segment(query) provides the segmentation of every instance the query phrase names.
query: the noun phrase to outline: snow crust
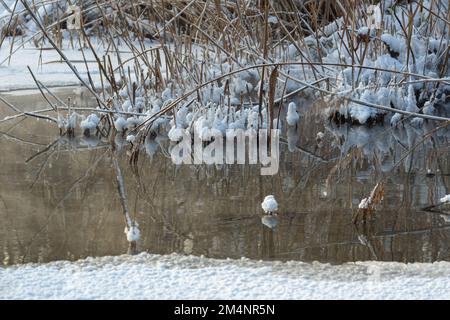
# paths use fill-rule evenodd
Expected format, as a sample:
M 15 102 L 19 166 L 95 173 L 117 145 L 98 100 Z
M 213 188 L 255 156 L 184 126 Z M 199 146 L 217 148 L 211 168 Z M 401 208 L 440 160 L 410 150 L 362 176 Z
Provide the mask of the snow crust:
M 450 262 L 404 264 L 387 262 L 359 262 L 333 266 L 328 264 L 295 262 L 267 262 L 249 260 L 244 258 L 240 260 L 219 260 L 193 256 L 173 255 L 158 255 L 143 253 L 135 256 L 123 256 L 91 258 L 74 262 L 61 261 L 44 264 L 29 264 L 7 267 L 0 267 L 0 299 L 450 299 Z

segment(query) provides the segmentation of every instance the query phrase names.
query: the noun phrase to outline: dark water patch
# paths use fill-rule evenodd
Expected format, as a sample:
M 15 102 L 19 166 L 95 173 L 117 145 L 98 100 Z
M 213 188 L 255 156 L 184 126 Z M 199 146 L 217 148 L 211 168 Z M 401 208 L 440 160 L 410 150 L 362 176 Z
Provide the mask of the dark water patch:
M 312 107 L 308 113 L 304 113 L 297 129 L 288 128 L 283 133 L 279 174 L 261 177 L 259 167 L 246 165 L 202 166 L 188 165 L 174 166 L 168 156 L 169 143 L 163 137 L 150 146 L 145 145 L 139 161 L 139 178 L 132 174 L 128 161 L 129 145 L 124 142 L 120 154 L 120 163 L 124 173 L 130 212 L 140 223 L 141 237 L 138 250 L 164 254 L 175 252 L 219 258 L 238 258 L 243 256 L 254 259 L 318 261 L 334 263 L 362 260 L 425 262 L 450 259 L 450 224 L 441 214 L 421 210 L 450 192 L 449 133 L 447 129 L 436 132 L 431 138 L 421 142 L 425 133 L 431 130 L 431 123 L 419 128 L 404 126 L 394 129 L 387 126 L 361 127 L 335 126 L 331 123 L 316 120 L 317 114 Z M 64 259 L 75 260 L 83 257 L 124 254 L 127 250 L 123 219 L 107 139 L 78 135 L 73 139 L 59 138 L 53 124 L 27 119 L 17 123 L 10 122 L 1 124 L 0 149 L 0 259 L 4 265 L 28 262 L 43 262 Z M 351 223 L 352 215 L 362 198 L 366 197 L 379 179 L 385 180 L 386 196 L 372 220 L 356 227 Z M 279 225 L 273 230 L 262 224 L 261 200 L 268 194 L 274 194 L 279 204 Z M 8 97 L 13 102 L 39 109 L 46 106 L 36 96 Z M 77 97 L 79 105 L 88 105 L 90 99 Z M 415 148 L 413 152 L 400 162 L 406 151 Z M 9 114 L 3 109 L 1 117 Z M 323 133 L 322 139 L 317 138 L 319 132 Z

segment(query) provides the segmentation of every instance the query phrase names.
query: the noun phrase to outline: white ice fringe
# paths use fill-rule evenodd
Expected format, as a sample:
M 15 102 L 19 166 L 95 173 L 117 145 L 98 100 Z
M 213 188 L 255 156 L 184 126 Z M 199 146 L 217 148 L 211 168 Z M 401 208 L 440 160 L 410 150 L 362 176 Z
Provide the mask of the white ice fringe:
M 296 109 L 296 104 L 292 102 L 288 104 L 288 111 L 286 117 L 287 122 L 289 126 L 295 126 L 299 119 L 299 115 Z

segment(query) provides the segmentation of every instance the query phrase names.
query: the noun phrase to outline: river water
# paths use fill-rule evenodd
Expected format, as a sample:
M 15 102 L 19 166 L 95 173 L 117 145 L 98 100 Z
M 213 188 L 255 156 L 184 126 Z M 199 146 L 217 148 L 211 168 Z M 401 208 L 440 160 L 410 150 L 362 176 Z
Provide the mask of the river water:
M 362 127 L 337 126 L 319 117 L 322 104 L 314 104 L 305 110 L 298 127 L 285 131 L 282 140 L 279 173 L 272 176 L 261 176 L 259 166 L 243 165 L 211 166 L 173 165 L 168 154 L 168 141 L 162 136 L 147 142 L 138 161 L 139 177 L 133 174 L 128 162 L 130 146 L 119 137 L 121 167 L 124 174 L 128 202 L 131 213 L 138 220 L 141 235 L 137 250 L 163 254 L 175 252 L 218 258 L 247 258 L 267 260 L 292 260 L 328 262 L 335 264 L 349 261 L 368 260 L 415 262 L 450 261 L 450 223 L 445 206 L 440 206 L 438 212 L 429 212 L 422 209 L 438 202 L 439 198 L 450 192 L 449 130 L 444 128 L 433 133 L 431 137 L 420 143 L 424 134 L 434 128 L 431 122 L 418 129 L 405 124 L 394 130 L 388 126 Z M 90 256 L 119 255 L 127 252 L 124 224 L 107 138 L 85 137 L 78 131 L 75 138 L 60 137 L 55 124 L 40 120 L 23 118 L 0 123 L 0 260 L 3 265 L 31 262 L 44 262 L 64 259 L 74 260 Z M 386 188 L 385 198 L 367 225 L 353 226 L 352 215 L 362 198 L 367 197 L 378 180 L 384 180 Z M 48 107 L 36 91 L 2 95 L 9 101 L 24 110 L 36 110 Z M 279 204 L 279 225 L 273 230 L 262 224 L 261 200 L 268 194 L 274 194 Z M 63 100 L 69 98 L 79 106 L 92 106 L 92 101 L 78 90 L 65 89 L 56 92 Z M 0 118 L 11 115 L 10 109 L 1 103 Z M 317 132 L 325 133 L 323 141 L 316 140 Z M 398 163 L 412 147 L 415 151 Z

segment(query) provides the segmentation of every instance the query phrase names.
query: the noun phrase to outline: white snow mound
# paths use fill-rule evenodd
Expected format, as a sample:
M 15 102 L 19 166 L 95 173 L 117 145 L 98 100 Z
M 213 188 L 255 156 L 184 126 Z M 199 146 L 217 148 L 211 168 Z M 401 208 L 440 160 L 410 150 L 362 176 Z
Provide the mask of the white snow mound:
M 360 262 L 335 265 L 317 263 L 289 262 L 241 260 L 220 260 L 175 254 L 167 255 L 156 255 L 144 253 L 134 256 L 125 255 L 112 257 L 90 258 L 73 262 L 61 261 L 44 264 L 29 264 L 6 267 L 0 267 L 0 299 L 260 299 L 450 299 L 450 262 L 404 264 L 387 262 Z
M 274 212 L 278 210 L 278 204 L 273 195 L 269 195 L 265 197 L 264 200 L 261 205 L 265 213 L 267 213 Z

